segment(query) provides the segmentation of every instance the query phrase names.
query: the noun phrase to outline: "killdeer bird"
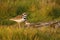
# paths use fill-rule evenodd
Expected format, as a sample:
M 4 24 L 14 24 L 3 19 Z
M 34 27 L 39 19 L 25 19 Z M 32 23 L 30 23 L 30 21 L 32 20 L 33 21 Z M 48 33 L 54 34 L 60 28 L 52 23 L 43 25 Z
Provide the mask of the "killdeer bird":
M 23 15 L 18 15 L 17 17 L 9 19 L 10 20 L 17 22 L 20 28 L 20 23 L 24 22 L 25 21 L 27 16 L 26 13 L 21 14 Z

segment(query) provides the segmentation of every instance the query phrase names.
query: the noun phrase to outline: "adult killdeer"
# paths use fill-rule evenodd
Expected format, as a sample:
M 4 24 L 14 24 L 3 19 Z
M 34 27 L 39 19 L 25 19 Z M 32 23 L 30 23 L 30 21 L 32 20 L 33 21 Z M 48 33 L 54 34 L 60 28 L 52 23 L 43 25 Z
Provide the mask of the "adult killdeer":
M 19 15 L 14 18 L 8 19 L 16 22 L 17 22 L 20 28 L 20 23 L 25 21 L 27 16 L 26 13 L 21 14 L 23 15 Z

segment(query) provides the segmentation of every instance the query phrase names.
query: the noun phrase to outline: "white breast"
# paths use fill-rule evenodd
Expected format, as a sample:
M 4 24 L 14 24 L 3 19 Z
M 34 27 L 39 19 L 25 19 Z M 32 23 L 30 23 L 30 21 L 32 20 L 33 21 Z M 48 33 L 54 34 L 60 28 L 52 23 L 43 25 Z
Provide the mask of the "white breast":
M 12 19 L 11 20 L 18 22 L 24 22 L 26 20 L 22 18 L 23 19 L 14 19 L 16 20 Z

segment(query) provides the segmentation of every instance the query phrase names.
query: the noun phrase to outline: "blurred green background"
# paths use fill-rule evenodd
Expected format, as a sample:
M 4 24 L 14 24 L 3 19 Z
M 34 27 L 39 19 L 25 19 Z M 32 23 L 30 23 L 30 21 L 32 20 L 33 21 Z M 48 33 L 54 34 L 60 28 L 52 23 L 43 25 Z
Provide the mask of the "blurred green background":
M 9 20 L 9 19 L 14 17 L 18 15 L 20 15 L 24 12 L 26 12 L 28 15 L 27 19 L 28 21 L 36 23 L 36 22 L 40 22 L 45 21 L 43 22 L 47 21 L 56 20 L 60 20 L 60 0 L 0 0 L 0 25 L 10 25 L 16 23 L 14 22 Z

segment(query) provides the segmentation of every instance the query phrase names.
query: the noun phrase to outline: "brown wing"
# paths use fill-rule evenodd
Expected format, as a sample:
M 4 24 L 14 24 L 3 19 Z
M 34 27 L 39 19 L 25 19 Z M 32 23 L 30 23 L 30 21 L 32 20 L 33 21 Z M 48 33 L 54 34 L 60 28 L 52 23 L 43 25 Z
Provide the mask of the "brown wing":
M 22 15 L 19 15 L 14 18 L 11 19 L 21 19 L 22 17 Z

